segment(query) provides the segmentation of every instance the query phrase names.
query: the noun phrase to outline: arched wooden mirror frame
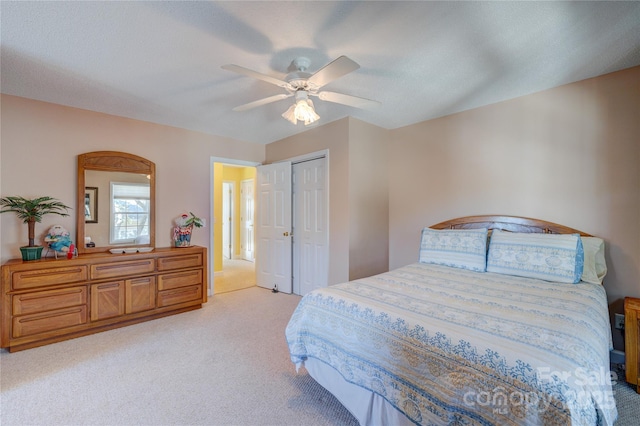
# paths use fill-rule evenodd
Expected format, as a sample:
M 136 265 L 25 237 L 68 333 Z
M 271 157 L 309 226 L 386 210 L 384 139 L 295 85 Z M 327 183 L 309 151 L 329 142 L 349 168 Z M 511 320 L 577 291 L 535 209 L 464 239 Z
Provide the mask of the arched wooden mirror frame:
M 115 247 L 122 247 L 122 245 L 104 245 L 97 247 L 86 247 L 85 240 L 85 214 L 83 206 L 85 201 L 86 175 L 86 170 L 143 174 L 148 176 L 150 185 L 149 244 L 127 244 L 126 247 L 147 246 L 155 247 L 155 163 L 142 157 L 127 153 L 114 151 L 96 151 L 78 155 L 77 180 L 77 248 L 79 254 L 86 253 L 104 252 Z

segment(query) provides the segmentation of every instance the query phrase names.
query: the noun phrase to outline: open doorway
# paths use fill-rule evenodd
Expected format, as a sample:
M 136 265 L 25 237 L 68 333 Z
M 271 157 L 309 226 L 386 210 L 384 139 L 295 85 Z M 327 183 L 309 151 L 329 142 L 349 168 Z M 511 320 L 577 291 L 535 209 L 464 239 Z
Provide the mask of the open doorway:
M 253 228 L 255 200 L 254 195 L 256 168 L 257 163 L 248 163 L 237 160 L 217 159 L 212 159 L 212 189 L 211 193 L 212 213 L 211 223 L 213 223 L 211 238 L 210 267 L 213 272 L 210 294 L 215 294 L 243 289 L 256 285 L 255 275 L 254 238 Z

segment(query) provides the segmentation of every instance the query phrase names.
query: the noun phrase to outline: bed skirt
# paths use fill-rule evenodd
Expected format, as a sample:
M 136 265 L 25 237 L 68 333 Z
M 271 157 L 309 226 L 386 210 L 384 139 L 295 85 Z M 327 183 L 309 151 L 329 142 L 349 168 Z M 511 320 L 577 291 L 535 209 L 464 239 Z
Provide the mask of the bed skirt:
M 351 413 L 362 426 L 378 426 L 387 425 L 402 426 L 415 424 L 408 418 L 379 395 L 344 380 L 340 373 L 332 367 L 314 358 L 309 358 L 304 361 L 304 366 L 312 378 L 337 398 Z

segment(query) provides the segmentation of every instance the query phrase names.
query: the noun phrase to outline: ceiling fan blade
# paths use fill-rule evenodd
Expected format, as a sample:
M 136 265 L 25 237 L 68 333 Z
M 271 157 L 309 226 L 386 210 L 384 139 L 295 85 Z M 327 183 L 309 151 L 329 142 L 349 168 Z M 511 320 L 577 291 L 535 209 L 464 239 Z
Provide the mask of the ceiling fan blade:
M 358 108 L 367 109 L 373 108 L 382 104 L 377 101 L 367 99 L 349 95 L 332 92 L 322 91 L 324 92 L 319 92 L 317 96 L 322 100 L 346 105 Z
M 326 65 L 311 76 L 307 81 L 319 88 L 347 74 L 356 70 L 360 67 L 357 63 L 345 56 L 340 56 L 340 57 Z
M 292 94 L 279 94 L 269 97 L 265 98 L 255 101 L 233 108 L 233 111 L 239 112 L 244 111 L 263 105 L 287 98 L 292 96 Z
M 283 80 L 278 79 L 246 68 L 236 65 L 232 64 L 228 64 L 221 67 L 223 69 L 241 74 L 273 84 L 280 87 L 287 88 L 288 83 Z

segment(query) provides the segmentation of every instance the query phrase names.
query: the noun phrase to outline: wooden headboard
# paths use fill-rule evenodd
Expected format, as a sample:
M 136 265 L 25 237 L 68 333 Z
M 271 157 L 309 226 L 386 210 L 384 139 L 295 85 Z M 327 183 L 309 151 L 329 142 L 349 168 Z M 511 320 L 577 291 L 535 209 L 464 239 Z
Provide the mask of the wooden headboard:
M 514 216 L 486 215 L 478 215 L 476 216 L 470 216 L 453 219 L 430 226 L 433 229 L 470 229 L 481 228 L 498 229 L 512 232 L 533 233 L 570 234 L 578 233 L 582 236 L 590 237 L 591 235 L 569 227 L 541 220 Z

